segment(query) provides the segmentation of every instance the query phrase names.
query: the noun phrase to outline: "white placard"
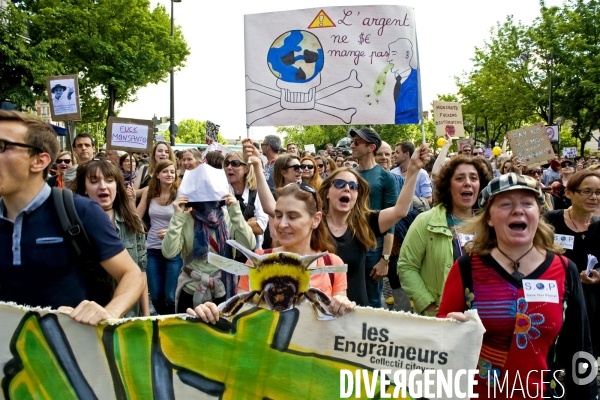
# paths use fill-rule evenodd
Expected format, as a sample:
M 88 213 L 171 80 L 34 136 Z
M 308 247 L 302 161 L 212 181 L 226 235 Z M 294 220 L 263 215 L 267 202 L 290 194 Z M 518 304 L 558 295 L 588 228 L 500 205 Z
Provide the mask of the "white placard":
M 306 144 L 308 145 L 304 145 L 304 151 L 310 151 L 312 153 L 316 153 L 315 145 L 313 144 Z
M 197 202 L 220 201 L 225 194 L 229 193 L 229 185 L 224 170 L 214 168 L 207 164 L 200 164 L 196 169 L 186 171 L 182 180 L 178 193 L 182 196 L 187 196 L 189 202 Z
M 148 138 L 148 127 L 143 125 L 128 124 L 118 123 L 114 123 L 112 131 L 112 145 L 115 146 L 129 147 L 133 148 L 146 149 Z

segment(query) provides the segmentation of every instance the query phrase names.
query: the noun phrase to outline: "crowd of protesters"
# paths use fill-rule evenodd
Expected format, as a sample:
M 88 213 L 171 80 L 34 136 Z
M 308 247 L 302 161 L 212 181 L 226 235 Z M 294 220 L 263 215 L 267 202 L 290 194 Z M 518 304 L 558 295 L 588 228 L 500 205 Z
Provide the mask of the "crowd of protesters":
M 218 304 L 250 289 L 249 279 L 228 273 L 209 263 L 208 252 L 245 263 L 248 252 L 262 253 L 285 251 L 315 257 L 317 266 L 348 264 L 348 273 L 312 275 L 310 283 L 332 298 L 329 313 L 341 317 L 359 305 L 398 310 L 465 321 L 469 309 L 476 308 L 486 329 L 479 365 L 480 376 L 536 369 L 549 371 L 538 383 L 550 395 L 556 386 L 548 385 L 556 368 L 564 369 L 567 392 L 579 399 L 595 398 L 596 382 L 578 387 L 570 379 L 571 357 L 581 350 L 600 357 L 597 340 L 600 336 L 600 273 L 587 265 L 591 256 L 600 257 L 597 244 L 600 237 L 600 165 L 595 155 L 570 159 L 556 157 L 546 165 L 527 165 L 518 157 L 504 154 L 486 158 L 482 146 L 463 145 L 458 154 L 449 154 L 450 140 L 434 158 L 427 144 L 385 143 L 372 128 L 350 129 L 351 146 L 339 149 L 329 144 L 314 154 L 293 143 L 282 144 L 278 135 L 268 135 L 259 145 L 246 138 L 242 150 L 224 154 L 192 148 L 175 152 L 167 142 L 157 142 L 150 154 L 128 154 L 107 148 L 96 152 L 93 137 L 81 133 L 72 142 L 73 151 L 59 151 L 58 142 L 50 126 L 24 113 L 0 110 L 0 237 L 3 249 L 0 265 L 0 300 L 60 309 L 77 321 L 93 325 L 104 319 L 188 312 L 214 324 L 219 318 Z M 203 164 L 219 170 L 230 191 L 219 201 L 195 202 L 180 193 L 181 179 Z M 63 230 L 61 216 L 57 215 L 58 192 L 74 191 L 73 204 L 91 246 L 77 250 Z M 523 279 L 552 280 L 559 284 L 557 303 L 528 303 Z M 392 294 L 384 298 L 383 281 L 390 285 Z M 225 242 L 234 238 L 242 248 L 234 249 Z M 328 259 L 316 256 L 328 250 Z

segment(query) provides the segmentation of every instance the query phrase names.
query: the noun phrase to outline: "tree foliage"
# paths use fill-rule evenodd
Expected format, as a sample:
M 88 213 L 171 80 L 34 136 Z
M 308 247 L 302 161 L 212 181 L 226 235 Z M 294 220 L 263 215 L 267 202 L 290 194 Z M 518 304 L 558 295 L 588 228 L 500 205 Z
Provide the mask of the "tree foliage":
M 45 77 L 59 73 L 61 69 L 60 63 L 47 57 L 47 54 L 58 41 L 48 39 L 42 43 L 32 44 L 29 37 L 27 16 L 16 9 L 10 2 L 5 9 L 0 9 L 0 101 L 8 100 L 16 104 L 19 109 L 23 107 L 34 107 L 35 101 L 41 97 L 45 89 Z
M 171 69 L 181 67 L 190 52 L 179 27 L 174 30 L 174 41 L 170 35 L 170 17 L 162 5 L 151 10 L 149 0 L 16 0 L 15 5 L 28 21 L 31 46 L 40 46 L 47 49 L 46 56 L 60 64 L 60 73 L 79 74 L 79 88 L 83 122 L 99 121 L 114 114 L 115 106 L 134 100 L 137 91 L 148 84 L 166 80 Z
M 202 121 L 193 119 L 186 119 L 179 122 L 178 126 L 178 130 L 176 138 L 176 142 L 179 143 L 201 144 L 206 142 L 206 121 Z M 227 140 L 224 137 L 220 131 L 217 138 L 217 142 L 224 145 L 228 144 Z

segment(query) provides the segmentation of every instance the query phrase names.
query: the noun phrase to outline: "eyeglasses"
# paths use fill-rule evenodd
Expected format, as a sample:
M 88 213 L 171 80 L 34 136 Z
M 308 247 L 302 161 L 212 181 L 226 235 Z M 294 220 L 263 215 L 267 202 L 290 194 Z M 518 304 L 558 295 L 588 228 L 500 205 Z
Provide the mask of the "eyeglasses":
M 72 160 L 70 159 L 57 159 L 56 162 L 56 164 L 60 164 L 64 163 L 66 164 L 70 164 Z
M 282 169 L 287 170 L 293 168 L 295 172 L 297 172 L 301 170 L 301 166 L 300 164 L 297 164 L 293 165 L 287 166 Z
M 324 166 L 324 164 L 317 164 L 318 168 L 323 168 Z
M 358 182 L 348 181 L 341 179 L 334 179 L 332 183 L 335 188 L 339 189 L 343 189 L 346 185 L 348 186 L 350 190 L 355 191 L 358 189 L 359 184 Z
M 343 165 L 346 167 L 350 167 L 354 168 L 358 167 L 358 164 L 356 163 L 351 163 L 347 162 Z
M 562 168 L 569 168 L 573 167 L 573 164 L 569 163 L 564 163 L 566 164 L 562 165 Z
M 367 144 L 367 145 L 371 143 L 357 139 L 355 139 L 351 142 L 356 146 L 359 146 L 361 144 Z
M 473 152 L 472 154 L 476 156 L 481 156 L 485 153 L 481 152 Z
M 582 190 L 573 190 L 576 192 L 582 195 L 582 196 L 589 197 L 593 195 L 595 195 L 600 198 L 600 191 L 595 191 L 595 192 L 590 189 L 584 189 Z
M 301 169 L 305 169 L 312 170 L 314 169 L 314 165 L 310 164 L 301 164 L 300 167 Z
M 467 148 L 463 148 L 462 151 L 464 153 L 466 152 L 471 153 L 472 151 L 471 149 Z
M 225 160 L 224 163 L 224 167 L 229 167 L 230 165 L 235 168 L 237 168 L 241 166 L 242 165 L 247 165 L 247 164 L 238 160 L 234 160 L 230 161 L 229 160 Z
M 535 170 L 530 170 L 525 173 L 528 175 L 540 175 L 544 172 L 543 171 L 542 169 L 539 169 Z
M 12 142 L 5 140 L 0 139 L 0 153 L 6 152 L 5 151 L 8 146 L 15 146 L 19 147 L 35 149 L 39 152 L 43 152 L 43 150 L 39 147 L 23 143 L 13 142 Z

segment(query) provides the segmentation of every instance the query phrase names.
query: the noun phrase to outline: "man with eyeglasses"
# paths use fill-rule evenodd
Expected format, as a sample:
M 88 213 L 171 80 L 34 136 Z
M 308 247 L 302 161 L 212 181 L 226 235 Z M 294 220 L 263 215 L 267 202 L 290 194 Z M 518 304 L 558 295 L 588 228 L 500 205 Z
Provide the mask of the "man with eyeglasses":
M 103 320 L 121 317 L 141 296 L 144 284 L 142 273 L 127 251 L 117 234 L 111 221 L 98 203 L 82 196 L 74 195 L 75 208 L 93 247 L 90 257 L 118 282 L 113 298 L 108 304 L 99 304 L 88 300 L 91 287 L 83 275 L 83 261 L 75 255 L 70 243 L 66 238 L 55 210 L 50 187 L 44 182 L 51 164 L 58 154 L 58 144 L 53 129 L 47 124 L 33 116 L 21 112 L 0 110 L 0 255 L 0 301 L 43 307 L 74 309 L 70 313 L 71 318 L 80 323 L 95 325 Z
M 472 154 L 472 150 L 471 145 L 467 144 L 463 146 L 460 152 L 462 155 L 471 156 Z
M 481 147 L 477 145 L 478 146 L 474 146 L 472 153 L 472 156 L 484 158 L 484 149 Z
M 275 195 L 275 185 L 273 179 L 274 165 L 279 155 L 279 151 L 281 150 L 281 140 L 278 136 L 274 135 L 266 135 L 261 145 L 261 149 L 263 154 L 267 158 L 267 162 L 265 165 L 264 172 L 265 178 L 273 195 Z
M 410 162 L 410 159 L 415 150 L 415 146 L 412 142 L 407 141 L 396 143 L 395 148 L 395 155 L 394 159 L 396 163 L 397 167 L 391 170 L 391 173 L 396 175 L 405 176 Z M 432 201 L 432 189 L 431 180 L 425 170 L 421 169 L 418 174 L 416 187 L 414 196 L 425 199 L 431 207 Z
M 358 162 L 358 172 L 370 185 L 370 208 L 374 210 L 380 210 L 391 207 L 396 203 L 398 196 L 396 185 L 396 179 L 376 162 L 375 155 L 382 143 L 379 134 L 370 128 L 365 127 L 358 130 L 353 128 L 348 132 L 353 140 L 351 144 L 352 155 Z M 389 261 L 393 243 L 393 234 L 394 230 L 392 226 L 384 238 L 377 237 L 377 248 L 367 252 L 365 267 L 368 299 L 371 307 L 378 308 L 382 307 L 381 297 L 383 284 L 382 279 L 387 276 Z

